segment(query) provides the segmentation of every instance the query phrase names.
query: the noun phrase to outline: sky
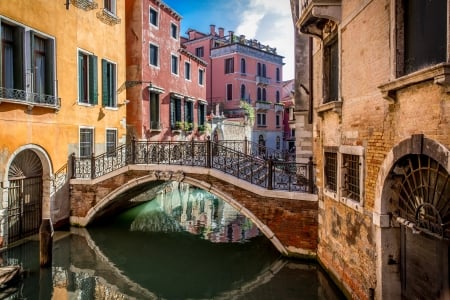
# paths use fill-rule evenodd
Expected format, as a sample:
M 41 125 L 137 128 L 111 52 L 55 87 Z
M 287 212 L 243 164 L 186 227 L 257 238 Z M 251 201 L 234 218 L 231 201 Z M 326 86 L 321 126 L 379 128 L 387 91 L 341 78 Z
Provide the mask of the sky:
M 181 25 L 181 34 L 187 37 L 186 33 L 189 28 L 195 29 L 201 32 L 208 33 L 210 29 L 209 25 L 216 25 L 216 32 L 219 27 L 223 27 L 226 35 L 230 29 L 237 35 L 245 35 L 247 39 L 256 39 L 265 45 L 276 48 L 278 55 L 284 56 L 283 80 L 294 79 L 294 27 L 291 15 L 290 4 L 290 0 L 162 0 L 169 6 L 182 16 Z

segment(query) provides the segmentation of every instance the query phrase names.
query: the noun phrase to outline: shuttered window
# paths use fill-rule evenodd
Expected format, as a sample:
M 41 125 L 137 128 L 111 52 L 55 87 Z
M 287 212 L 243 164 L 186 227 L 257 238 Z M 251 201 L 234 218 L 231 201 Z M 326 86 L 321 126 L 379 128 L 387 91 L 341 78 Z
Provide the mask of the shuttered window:
M 97 63 L 97 57 L 83 52 L 79 51 L 78 56 L 78 103 L 84 103 L 94 105 L 98 103 Z
M 103 106 L 108 107 L 116 107 L 116 65 L 106 60 L 102 59 L 102 102 Z

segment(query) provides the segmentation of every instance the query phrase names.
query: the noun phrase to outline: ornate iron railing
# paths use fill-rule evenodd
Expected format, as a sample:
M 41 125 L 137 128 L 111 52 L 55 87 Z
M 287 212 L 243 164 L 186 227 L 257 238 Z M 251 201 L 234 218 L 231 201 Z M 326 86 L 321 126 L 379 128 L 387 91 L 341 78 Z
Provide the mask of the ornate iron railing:
M 242 148 L 246 143 L 235 141 L 227 141 L 213 142 L 209 140 L 205 141 L 154 142 L 150 141 L 134 141 L 129 144 L 120 146 L 113 151 L 96 156 L 93 155 L 89 158 L 79 158 L 72 155 L 72 178 L 87 179 L 94 179 L 119 169 L 127 165 L 157 164 L 178 165 L 184 165 L 216 169 L 250 183 L 270 190 L 274 189 L 279 190 L 298 191 L 312 193 L 316 193 L 315 184 L 313 160 L 306 164 L 266 159 L 249 154 Z
M 52 95 L 49 95 L 37 93 L 33 93 L 22 90 L 8 88 L 0 87 L 0 102 L 3 101 L 19 103 L 31 106 L 39 106 L 50 107 L 56 109 L 60 109 L 60 99 Z
M 295 154 L 287 151 L 278 150 L 264 146 L 254 142 L 245 139 L 243 140 L 227 140 L 219 141 L 218 143 L 224 146 L 232 149 L 236 151 L 242 152 L 249 155 L 259 157 L 263 159 L 267 159 L 271 158 L 275 160 L 282 161 L 295 161 Z

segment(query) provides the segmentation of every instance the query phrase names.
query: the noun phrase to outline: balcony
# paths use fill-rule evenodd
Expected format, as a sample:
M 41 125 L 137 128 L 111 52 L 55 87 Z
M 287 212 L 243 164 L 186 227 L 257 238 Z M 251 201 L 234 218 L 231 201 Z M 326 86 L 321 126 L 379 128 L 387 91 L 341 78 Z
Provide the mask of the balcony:
M 265 86 L 269 84 L 270 83 L 270 79 L 266 77 L 260 76 L 256 76 L 256 81 L 257 85 L 263 85 Z
M 276 113 L 280 112 L 284 112 L 284 104 L 280 103 L 276 103 L 274 104 L 275 110 Z
M 29 92 L 22 90 L 0 87 L 0 102 L 16 103 L 18 104 L 27 105 L 30 111 L 34 106 L 52 108 L 56 110 L 60 110 L 60 98 L 50 95 Z
M 255 103 L 255 107 L 256 111 L 267 111 L 271 109 L 271 102 L 266 102 L 258 101 Z
M 93 0 L 71 0 L 72 5 L 73 5 L 78 8 L 82 9 L 86 11 L 92 10 L 97 8 L 98 7 L 98 3 L 97 3 Z
M 299 17 L 296 25 L 302 33 L 312 35 L 320 38 L 322 40 L 323 36 L 324 27 L 332 25 L 330 21 L 335 24 L 339 24 L 341 20 L 341 0 L 300 0 Z
M 96 12 L 96 14 L 97 18 L 101 20 L 104 23 L 112 26 L 121 23 L 121 19 L 117 17 L 114 13 L 105 8 L 103 8 Z

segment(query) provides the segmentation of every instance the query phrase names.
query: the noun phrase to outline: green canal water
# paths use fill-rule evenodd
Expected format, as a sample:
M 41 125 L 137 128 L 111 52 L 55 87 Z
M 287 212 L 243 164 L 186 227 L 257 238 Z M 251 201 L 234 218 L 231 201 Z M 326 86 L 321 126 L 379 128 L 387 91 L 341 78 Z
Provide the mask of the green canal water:
M 39 264 L 39 241 L 31 240 L 2 253 L 3 264 L 21 264 L 24 270 L 23 278 L 16 283 L 0 290 L 0 299 L 236 299 L 342 299 L 342 296 L 318 265 L 314 263 L 282 258 L 267 238 L 261 235 L 255 225 L 223 201 L 204 191 L 187 187 L 166 187 L 165 191 L 157 194 L 152 201 L 143 203 L 121 214 L 106 218 L 88 229 L 72 228 L 68 232 L 58 231 L 54 237 L 52 267 L 40 269 Z

